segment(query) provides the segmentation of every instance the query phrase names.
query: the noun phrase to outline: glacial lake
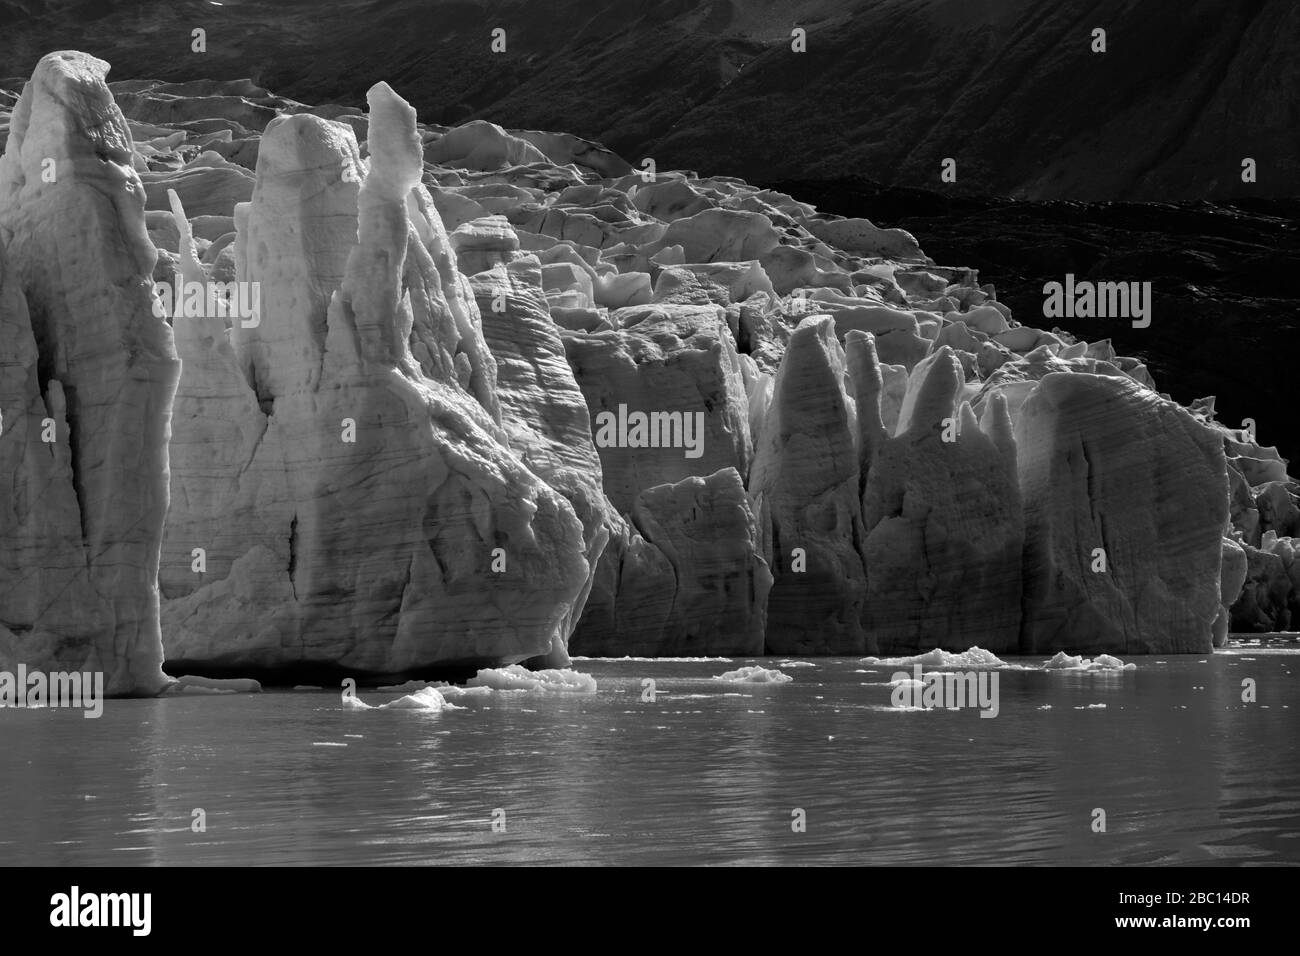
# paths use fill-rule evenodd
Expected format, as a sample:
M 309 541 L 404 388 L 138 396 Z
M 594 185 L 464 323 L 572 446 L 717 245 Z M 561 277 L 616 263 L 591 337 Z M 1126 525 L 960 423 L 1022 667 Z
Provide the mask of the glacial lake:
M 0 710 L 0 863 L 36 865 L 411 864 L 1295 864 L 1300 862 L 1300 644 L 1271 640 L 1236 644 L 1209 656 L 1132 657 L 1136 671 L 1044 672 L 1044 658 L 1003 658 L 1020 669 L 999 670 L 1000 714 L 989 720 L 975 710 L 898 710 L 887 682 L 901 667 L 841 658 L 802 658 L 812 666 L 779 666 L 779 660 L 576 660 L 573 666 L 599 682 L 595 695 L 500 691 L 460 702 L 464 710 L 345 709 L 336 690 L 108 702 L 97 721 L 66 710 Z M 780 668 L 794 679 L 786 684 L 728 684 L 712 678 L 745 663 Z M 361 699 L 376 705 L 399 697 L 362 689 Z M 1255 681 L 1256 703 L 1241 701 L 1245 678 Z M 642 701 L 645 677 L 655 680 L 655 702 Z M 1106 832 L 1093 832 L 1097 808 L 1105 810 Z M 200 807 L 207 830 L 192 830 Z M 795 832 L 800 809 L 807 829 Z

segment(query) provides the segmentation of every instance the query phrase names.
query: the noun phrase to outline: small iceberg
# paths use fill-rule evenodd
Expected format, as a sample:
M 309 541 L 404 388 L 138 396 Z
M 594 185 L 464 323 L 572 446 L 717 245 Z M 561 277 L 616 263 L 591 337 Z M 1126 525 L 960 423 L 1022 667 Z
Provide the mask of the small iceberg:
M 1136 670 L 1136 665 L 1132 663 L 1126 663 L 1118 658 L 1104 654 L 1092 659 L 1088 659 L 1081 656 L 1071 656 L 1062 651 L 1058 653 L 1043 665 L 1045 670 L 1052 671 L 1074 671 L 1078 672 L 1121 671 Z
M 937 648 L 919 655 L 892 658 L 866 657 L 859 659 L 859 663 L 893 667 L 919 665 L 932 668 L 994 669 L 998 668 L 1019 670 L 1027 668 L 1005 662 L 992 653 L 977 646 L 973 646 L 969 649 L 959 653 L 948 652 Z
M 376 691 L 380 693 L 401 693 L 406 694 L 413 693 L 431 686 L 437 687 L 441 685 L 420 680 L 409 680 L 401 684 L 391 685 L 382 685 L 376 688 Z
M 380 686 L 376 690 L 380 693 L 410 693 L 429 688 L 435 689 L 448 701 L 457 701 L 488 698 L 494 693 L 494 688 L 486 684 L 471 686 L 454 685 L 443 681 L 428 682 L 420 680 L 410 680 L 401 684 Z
M 493 692 L 493 688 L 486 686 L 462 686 L 446 684 L 436 684 L 437 690 L 449 701 L 454 701 L 478 699 L 490 697 Z
M 597 689 L 597 683 L 591 675 L 569 669 L 547 669 L 531 671 L 517 664 L 504 667 L 483 669 L 467 682 L 467 688 L 486 688 L 504 691 L 533 691 L 553 693 L 594 694 Z
M 356 696 L 345 696 L 342 701 L 345 707 L 355 710 L 376 710 L 385 709 L 436 712 L 447 710 L 464 709 L 447 701 L 437 689 L 432 687 L 426 687 L 382 705 L 369 705 Z
M 790 682 L 793 678 L 777 669 L 770 669 L 759 666 L 746 666 L 735 670 L 726 672 L 720 675 L 716 675 L 712 679 L 732 683 L 767 684 L 776 684 Z

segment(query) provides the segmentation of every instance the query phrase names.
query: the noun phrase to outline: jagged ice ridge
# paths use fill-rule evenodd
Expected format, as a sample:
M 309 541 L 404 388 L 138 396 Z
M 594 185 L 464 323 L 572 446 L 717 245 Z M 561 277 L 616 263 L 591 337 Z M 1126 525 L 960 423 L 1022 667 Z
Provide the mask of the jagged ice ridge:
M 731 179 L 673 170 L 644 176 L 605 148 L 562 133 L 428 125 L 384 82 L 369 90 L 367 111 L 286 101 L 246 81 L 107 84 L 108 64 L 79 52 L 45 56 L 13 108 L 0 112 L 0 666 L 105 670 L 109 694 L 156 694 L 170 684 L 161 666 L 214 674 L 350 673 L 383 678 L 534 662 L 562 668 L 569 656 L 912 655 L 980 646 L 995 654 L 1207 653 L 1233 629 L 1284 630 L 1300 607 L 1298 490 L 1276 452 L 1215 421 L 1212 399 L 1185 408 L 1157 392 L 1145 367 L 1110 346 L 1019 324 L 972 270 L 934 264 L 905 231 L 823 214 L 797 199 Z M 256 315 L 189 305 L 165 291 L 223 284 L 255 293 Z M 691 455 L 672 427 L 702 423 Z

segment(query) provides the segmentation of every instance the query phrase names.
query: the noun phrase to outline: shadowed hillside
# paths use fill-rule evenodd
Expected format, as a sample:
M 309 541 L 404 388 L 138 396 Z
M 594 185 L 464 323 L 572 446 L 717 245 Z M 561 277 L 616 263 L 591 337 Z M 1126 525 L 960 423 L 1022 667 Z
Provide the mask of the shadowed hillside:
M 701 168 L 754 180 L 864 175 L 887 185 L 938 187 L 941 160 L 957 159 L 958 181 L 942 188 L 972 194 L 1087 200 L 1162 200 L 1295 195 L 1300 181 L 1300 147 L 1292 133 L 1300 117 L 1300 6 L 1288 0 L 1152 0 L 1138 4 L 1117 0 L 805 0 L 660 0 L 631 4 L 602 0 L 346 0 L 325 5 L 304 0 L 61 3 L 24 0 L 0 4 L 0 76 L 24 76 L 49 49 L 82 48 L 114 63 L 114 80 L 146 76 L 173 80 L 247 75 L 268 88 L 305 101 L 359 104 L 363 91 L 382 76 L 407 92 L 423 117 L 448 124 L 479 116 L 512 127 L 564 129 L 603 142 L 634 161 L 653 155 L 661 167 Z M 1259 163 L 1258 183 L 1241 183 L 1241 160 L 1248 155 Z M 791 53 L 792 27 L 807 29 L 807 53 Z M 1090 52 L 1093 28 L 1107 30 L 1107 53 Z M 191 30 L 206 29 L 207 53 L 191 53 Z M 491 53 L 491 30 L 506 29 L 507 52 Z M 102 29 L 110 14 L 118 29 Z

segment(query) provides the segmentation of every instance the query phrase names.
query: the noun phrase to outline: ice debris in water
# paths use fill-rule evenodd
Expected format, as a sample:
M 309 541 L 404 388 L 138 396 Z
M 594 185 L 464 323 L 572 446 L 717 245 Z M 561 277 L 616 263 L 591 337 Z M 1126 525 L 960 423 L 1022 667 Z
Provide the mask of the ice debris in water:
M 1115 657 L 1104 654 L 1092 659 L 1088 659 L 1081 656 L 1070 656 L 1061 650 L 1043 666 L 1045 670 L 1075 671 L 1091 672 L 1100 671 L 1119 671 L 1136 670 L 1136 665 L 1132 663 L 1126 663 Z
M 596 693 L 597 683 L 591 675 L 569 669 L 547 669 L 531 671 L 517 664 L 504 667 L 483 669 L 467 682 L 469 688 L 485 687 L 497 690 L 513 690 L 587 694 Z
M 992 653 L 977 646 L 973 646 L 966 651 L 955 653 L 945 651 L 937 648 L 919 655 L 900 657 L 884 658 L 868 656 L 860 659 L 859 663 L 889 666 L 909 666 L 918 664 L 929 667 L 1025 669 L 1018 665 L 1008 664 Z
M 777 669 L 770 669 L 759 666 L 746 666 L 732 671 L 728 671 L 720 675 L 715 675 L 713 679 L 734 683 L 783 683 L 792 681 L 793 678 Z
M 407 693 L 428 688 L 436 689 L 447 701 L 455 701 L 488 697 L 494 692 L 490 686 L 476 686 L 468 687 L 450 684 L 442 681 L 430 682 L 419 680 L 410 680 L 402 684 L 381 686 L 377 690 L 381 693 Z
M 358 697 L 346 696 L 343 699 L 344 706 L 356 710 L 373 710 L 380 709 L 413 710 L 435 712 L 446 710 L 463 709 L 447 701 L 438 689 L 431 687 L 426 687 L 413 693 L 381 705 L 368 705 Z
M 497 690 L 561 689 L 556 681 L 543 682 L 528 680 L 529 687 L 520 684 L 514 671 L 509 676 L 500 678 L 484 677 L 485 671 L 480 671 L 477 679 L 481 679 L 480 683 L 470 682 L 469 686 L 454 685 L 443 681 L 428 682 L 420 680 L 410 680 L 401 684 L 380 686 L 377 690 L 381 693 L 407 693 L 428 688 L 436 689 L 448 701 L 488 698 Z M 565 680 L 566 688 L 575 692 L 588 693 L 582 680 L 588 676 L 569 671 L 573 678 Z M 539 683 L 547 683 L 545 687 L 533 686 Z M 526 676 L 532 677 L 534 673 L 525 671 Z M 590 686 L 594 691 L 594 680 Z

